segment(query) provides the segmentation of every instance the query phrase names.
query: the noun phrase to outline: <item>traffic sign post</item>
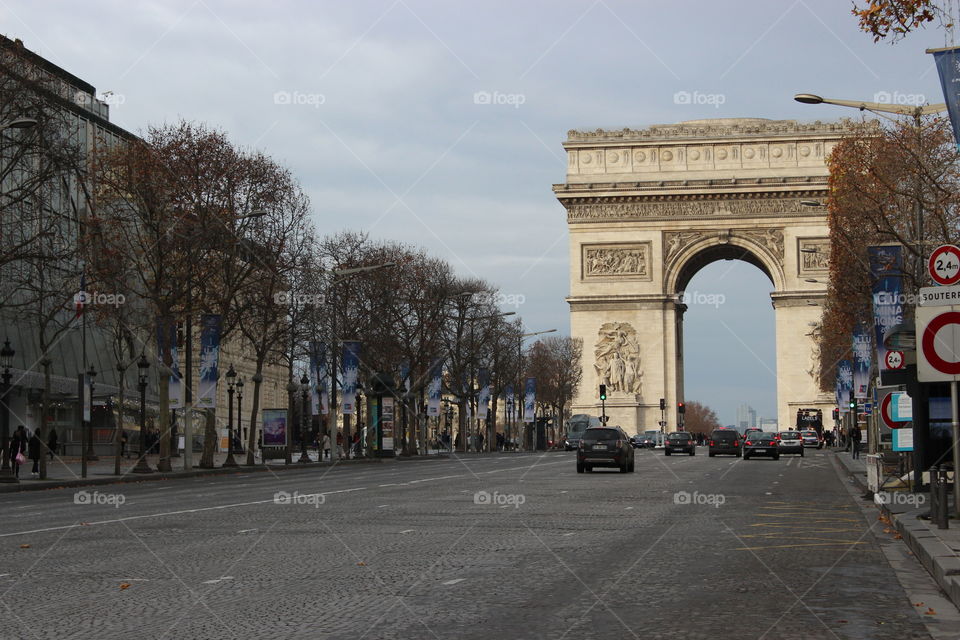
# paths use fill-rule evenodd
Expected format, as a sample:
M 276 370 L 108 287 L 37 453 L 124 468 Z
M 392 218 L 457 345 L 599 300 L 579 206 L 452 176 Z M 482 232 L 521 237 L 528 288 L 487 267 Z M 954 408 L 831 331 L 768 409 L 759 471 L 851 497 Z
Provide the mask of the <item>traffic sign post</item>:
M 960 467 L 960 425 L 957 420 L 958 394 L 957 383 L 960 378 L 960 307 L 916 307 L 917 366 L 918 382 L 950 382 L 951 402 L 952 447 L 954 468 Z M 960 511 L 960 473 L 955 473 L 954 478 L 954 497 L 957 511 Z
M 928 270 L 933 281 L 939 285 L 947 286 L 960 283 L 960 248 L 953 245 L 942 245 L 933 251 L 928 262 Z
M 896 370 L 904 367 L 905 363 L 904 352 L 892 350 L 886 353 L 885 359 L 886 369 Z

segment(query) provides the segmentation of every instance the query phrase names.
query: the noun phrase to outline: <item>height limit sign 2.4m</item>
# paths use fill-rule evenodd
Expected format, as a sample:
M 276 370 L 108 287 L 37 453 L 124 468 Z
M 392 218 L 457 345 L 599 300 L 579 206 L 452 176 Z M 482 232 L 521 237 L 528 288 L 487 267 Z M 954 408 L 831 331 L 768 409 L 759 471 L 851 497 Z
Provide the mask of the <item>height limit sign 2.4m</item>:
M 928 264 L 928 270 L 933 281 L 939 285 L 952 285 L 960 282 L 960 248 L 953 245 L 942 245 L 932 252 Z

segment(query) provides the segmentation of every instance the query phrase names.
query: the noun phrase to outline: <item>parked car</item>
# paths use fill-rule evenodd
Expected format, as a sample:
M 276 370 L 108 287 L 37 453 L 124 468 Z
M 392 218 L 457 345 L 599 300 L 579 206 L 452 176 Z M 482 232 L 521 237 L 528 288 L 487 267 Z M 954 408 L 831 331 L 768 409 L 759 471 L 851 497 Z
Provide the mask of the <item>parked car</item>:
M 664 450 L 666 456 L 670 456 L 673 452 L 682 453 L 687 453 L 691 456 L 694 456 L 696 451 L 696 441 L 692 434 L 685 432 L 675 432 L 669 434 L 666 439 Z
M 814 447 L 818 449 L 822 448 L 823 442 L 820 436 L 816 430 L 801 430 L 800 434 L 802 438 L 804 447 Z
M 634 449 L 624 431 L 618 426 L 606 427 L 592 427 L 585 430 L 581 437 L 577 453 L 577 473 L 591 472 L 594 467 L 618 467 L 622 473 L 634 472 Z
M 757 456 L 767 456 L 771 457 L 775 460 L 779 460 L 779 444 L 775 433 L 767 432 L 752 432 L 749 437 L 745 439 L 743 446 L 743 456 L 744 460 Z
M 792 430 L 779 433 L 779 452 L 782 454 L 799 454 L 802 458 L 804 455 L 804 445 L 802 437 L 799 431 Z
M 708 445 L 708 456 L 712 457 L 718 454 L 731 454 L 737 457 L 741 457 L 741 440 L 739 432 L 734 429 L 715 429 L 711 433 Z

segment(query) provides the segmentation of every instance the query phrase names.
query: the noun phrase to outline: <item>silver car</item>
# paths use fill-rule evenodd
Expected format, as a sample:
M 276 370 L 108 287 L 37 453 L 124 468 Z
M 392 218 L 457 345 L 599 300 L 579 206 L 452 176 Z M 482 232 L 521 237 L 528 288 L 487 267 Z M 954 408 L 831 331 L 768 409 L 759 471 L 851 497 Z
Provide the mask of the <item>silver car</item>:
M 785 454 L 799 454 L 802 458 L 804 455 L 804 443 L 800 432 L 792 430 L 779 433 L 780 444 L 779 449 L 780 453 Z

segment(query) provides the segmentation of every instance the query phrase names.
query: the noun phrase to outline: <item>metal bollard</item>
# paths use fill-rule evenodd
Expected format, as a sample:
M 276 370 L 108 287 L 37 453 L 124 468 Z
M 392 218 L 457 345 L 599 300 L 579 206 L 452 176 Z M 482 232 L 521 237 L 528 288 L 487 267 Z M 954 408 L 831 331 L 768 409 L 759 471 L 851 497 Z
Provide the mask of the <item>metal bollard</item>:
M 947 491 L 948 490 L 947 469 L 941 467 L 938 470 L 937 497 L 937 501 L 939 509 L 938 520 L 938 527 L 942 529 L 949 529 L 949 513 Z

